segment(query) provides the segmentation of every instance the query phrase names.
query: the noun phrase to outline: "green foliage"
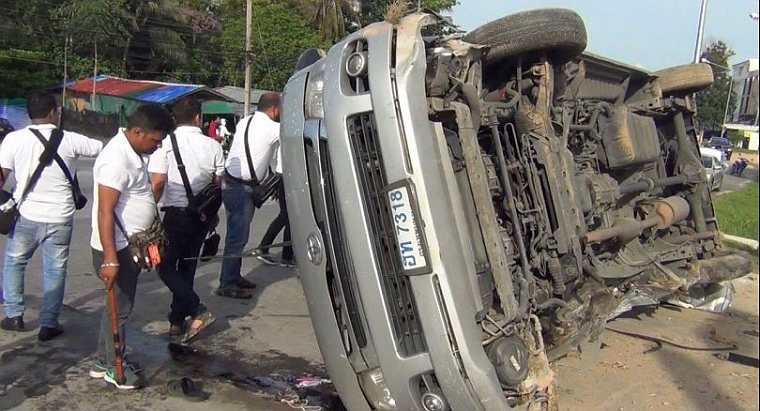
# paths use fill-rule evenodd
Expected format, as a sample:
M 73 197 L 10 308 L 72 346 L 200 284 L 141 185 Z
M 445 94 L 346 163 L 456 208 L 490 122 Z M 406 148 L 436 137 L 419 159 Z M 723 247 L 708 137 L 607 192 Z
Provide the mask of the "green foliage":
M 280 90 L 293 72 L 296 60 L 302 51 L 310 47 L 326 48 L 331 44 L 321 39 L 317 31 L 308 25 L 300 15 L 294 13 L 291 7 L 284 3 L 262 0 L 253 0 L 252 33 L 253 64 L 252 77 L 253 83 L 256 88 Z M 244 81 L 245 52 L 245 1 L 231 1 L 226 4 L 225 17 L 222 21 L 224 29 L 221 41 L 222 51 L 226 57 L 221 72 L 227 79 L 229 84 L 242 86 Z
M 730 73 L 726 70 L 719 67 L 712 66 L 715 80 L 711 87 L 698 93 L 696 97 L 698 109 L 697 117 L 701 126 L 706 129 L 715 130 L 721 130 L 723 124 L 727 98 L 728 98 L 731 81 Z M 717 65 L 727 67 L 729 58 L 734 55 L 734 51 L 729 48 L 723 41 L 716 41 L 709 45 L 702 56 Z M 729 103 L 729 113 L 733 112 L 737 102 L 733 99 Z
M 242 86 L 244 82 L 245 0 L 1 0 L 0 5 L 0 97 L 20 97 L 33 90 L 54 86 L 63 80 L 64 42 L 67 37 L 72 39 L 68 55 L 68 71 L 70 79 L 89 77 L 94 72 L 96 45 L 98 73 L 138 79 L 185 82 L 212 86 L 233 85 Z M 297 58 L 304 49 L 314 47 L 326 49 L 343 37 L 346 32 L 382 19 L 391 0 L 362 1 L 362 10 L 357 14 L 351 0 L 253 0 L 252 53 L 253 66 L 252 75 L 253 87 L 280 90 L 291 74 Z M 421 6 L 437 11 L 448 9 L 456 4 L 456 0 L 423 0 Z M 414 10 L 417 0 L 408 2 Z
M 758 216 L 759 198 L 760 192 L 758 184 L 753 182 L 746 188 L 741 191 L 725 194 L 720 196 L 714 200 L 714 206 L 720 229 L 724 233 L 757 240 L 759 236 L 759 220 Z

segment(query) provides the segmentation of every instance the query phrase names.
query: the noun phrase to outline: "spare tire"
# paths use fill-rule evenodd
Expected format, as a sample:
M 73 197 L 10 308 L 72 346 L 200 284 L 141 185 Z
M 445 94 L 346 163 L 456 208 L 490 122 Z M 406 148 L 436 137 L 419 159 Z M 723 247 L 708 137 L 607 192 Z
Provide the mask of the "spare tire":
M 565 60 L 575 57 L 583 51 L 587 44 L 587 35 L 584 23 L 580 16 L 572 10 L 551 8 L 526 11 L 506 16 L 483 25 L 468 33 L 463 39 L 471 43 L 491 46 L 485 61 L 490 64 L 498 62 L 506 58 L 531 52 L 545 50 L 550 51 L 551 58 Z
M 714 81 L 712 69 L 707 63 L 698 63 L 696 64 L 690 64 L 672 67 L 658 71 L 652 74 L 658 77 L 658 83 L 664 95 L 673 94 L 688 94 L 703 90 L 711 86 Z

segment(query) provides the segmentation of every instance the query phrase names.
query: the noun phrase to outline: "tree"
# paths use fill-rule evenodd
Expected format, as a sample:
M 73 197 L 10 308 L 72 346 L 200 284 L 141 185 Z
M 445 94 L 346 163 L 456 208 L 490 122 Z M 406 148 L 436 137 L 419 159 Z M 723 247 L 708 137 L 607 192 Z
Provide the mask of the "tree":
M 734 55 L 734 51 L 729 48 L 727 44 L 719 40 L 711 43 L 702 54 L 702 58 L 706 59 L 713 63 L 714 83 L 710 88 L 697 93 L 696 98 L 698 110 L 697 115 L 698 120 L 703 128 L 711 130 L 721 130 L 724 122 L 724 116 L 726 108 L 726 104 L 729 94 L 729 90 L 732 81 L 729 70 L 724 69 L 716 66 L 728 67 L 729 64 L 728 59 Z M 728 105 L 728 112 L 731 113 L 736 105 L 733 96 Z
M 362 25 L 367 25 L 376 22 L 384 20 L 388 7 L 394 2 L 399 3 L 399 0 L 361 0 L 361 19 Z M 422 9 L 428 9 L 437 12 L 448 10 L 459 3 L 457 0 L 421 0 L 420 5 Z M 412 10 L 416 7 L 417 1 L 408 0 L 406 2 Z
M 317 30 L 309 25 L 301 15 L 293 12 L 293 4 L 263 0 L 253 0 L 252 43 L 254 59 L 252 74 L 254 87 L 280 90 L 293 72 L 296 60 L 303 50 L 314 47 L 319 48 L 327 48 L 331 43 L 322 39 Z M 244 0 L 229 0 L 224 6 L 222 21 L 223 32 L 221 40 L 221 50 L 225 57 L 221 75 L 228 84 L 242 85 L 244 72 L 245 13 L 240 11 L 245 9 Z

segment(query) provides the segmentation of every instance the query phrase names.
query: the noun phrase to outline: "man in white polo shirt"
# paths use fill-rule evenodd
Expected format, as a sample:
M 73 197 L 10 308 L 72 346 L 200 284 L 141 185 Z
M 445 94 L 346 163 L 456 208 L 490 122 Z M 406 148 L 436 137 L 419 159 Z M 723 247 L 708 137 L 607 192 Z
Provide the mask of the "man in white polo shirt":
M 157 149 L 168 132 L 174 128 L 170 113 L 161 106 L 146 105 L 138 108 L 128 119 L 128 127 L 121 131 L 104 147 L 93 168 L 94 196 L 91 242 L 94 266 L 109 291 L 114 285 L 123 348 L 125 339 L 125 326 L 133 307 L 140 268 L 132 258 L 124 231 L 130 236 L 149 228 L 157 215 L 157 208 L 147 168 L 149 156 Z M 101 378 L 121 389 L 133 389 L 139 387 L 140 383 L 133 367 L 125 366 L 125 382 L 116 382 L 114 366 L 114 344 L 110 318 L 110 307 L 106 297 L 106 306 L 102 314 L 98 350 L 98 359 L 90 374 L 93 378 Z
M 227 230 L 224 249 L 224 258 L 221 271 L 220 284 L 217 295 L 234 298 L 251 298 L 250 290 L 256 286 L 241 276 L 241 254 L 249 239 L 250 227 L 254 213 L 254 206 L 252 196 L 252 174 L 245 148 L 245 139 L 249 140 L 251 163 L 254 172 L 258 180 L 263 180 L 268 176 L 271 160 L 279 141 L 280 97 L 279 93 L 266 93 L 261 96 L 256 113 L 240 120 L 236 126 L 235 134 L 226 163 L 226 169 L 223 193 L 223 200 L 227 214 Z
M 213 215 L 200 214 L 208 210 L 197 210 L 198 195 L 211 183 L 219 187 L 224 170 L 224 157 L 221 144 L 204 135 L 200 128 L 202 124 L 201 102 L 189 96 L 173 105 L 172 110 L 177 127 L 174 131 L 174 140 L 167 138 L 160 148 L 150 158 L 149 169 L 153 183 L 153 190 L 157 197 L 162 198 L 162 209 L 165 213 L 163 223 L 167 239 L 165 254 L 159 270 L 160 277 L 171 291 L 173 296 L 169 315 L 170 329 L 168 333 L 173 340 L 183 335 L 182 342 L 188 341 L 213 322 L 214 317 L 201 302 L 194 290 L 194 280 L 200 251 L 211 224 L 218 220 L 215 209 Z M 190 203 L 178 162 L 176 153 L 182 162 L 189 190 L 194 202 Z M 186 325 L 185 320 L 188 315 L 191 319 Z
M 27 108 L 33 124 L 7 135 L 0 148 L 0 162 L 4 179 L 13 171 L 17 184 L 12 196 L 19 207 L 20 215 L 6 243 L 3 273 L 3 287 L 6 317 L 0 325 L 5 331 L 24 331 L 24 274 L 25 268 L 37 248 L 42 247 L 42 263 L 43 301 L 40 313 L 40 328 L 38 339 L 45 342 L 63 333 L 57 320 L 63 303 L 66 271 L 75 207 L 72 186 L 60 164 L 53 160 L 44 168 L 35 184 L 22 200 L 22 196 L 45 148 L 35 133 L 50 143 L 60 111 L 55 97 L 51 94 L 37 94 L 27 98 Z M 70 176 L 75 176 L 74 160 L 80 156 L 91 157 L 97 156 L 103 146 L 101 142 L 76 133 L 64 131 L 57 153 Z

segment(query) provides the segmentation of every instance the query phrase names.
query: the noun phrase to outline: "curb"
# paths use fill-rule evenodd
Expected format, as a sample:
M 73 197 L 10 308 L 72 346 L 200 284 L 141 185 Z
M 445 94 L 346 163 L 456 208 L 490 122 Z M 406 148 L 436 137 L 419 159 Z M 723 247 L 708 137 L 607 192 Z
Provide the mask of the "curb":
M 750 251 L 758 252 L 758 241 L 752 239 L 735 236 L 721 233 L 722 240 L 735 246 L 739 248 L 746 249 Z

